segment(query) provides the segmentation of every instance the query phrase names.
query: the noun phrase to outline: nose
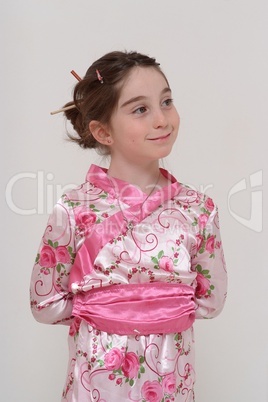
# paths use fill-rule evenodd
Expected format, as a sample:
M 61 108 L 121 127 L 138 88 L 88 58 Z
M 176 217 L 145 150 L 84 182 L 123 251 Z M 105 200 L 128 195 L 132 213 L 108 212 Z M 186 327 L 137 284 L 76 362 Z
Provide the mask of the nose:
M 166 127 L 167 123 L 168 124 L 166 115 L 165 114 L 161 108 L 159 108 L 155 110 L 153 114 L 153 127 L 156 128 Z

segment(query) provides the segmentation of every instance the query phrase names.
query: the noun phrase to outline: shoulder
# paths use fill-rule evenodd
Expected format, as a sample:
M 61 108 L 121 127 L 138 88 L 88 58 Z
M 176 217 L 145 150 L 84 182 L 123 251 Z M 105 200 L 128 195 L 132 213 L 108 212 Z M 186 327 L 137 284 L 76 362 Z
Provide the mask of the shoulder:
M 96 201 L 96 200 L 104 198 L 107 194 L 105 191 L 98 187 L 94 184 L 88 181 L 85 181 L 85 182 L 76 187 L 71 189 L 67 191 L 62 195 L 61 199 L 64 203 L 68 204 L 69 207 L 75 207 L 81 205 L 88 204 L 89 202 Z
M 67 191 L 63 194 L 61 198 L 66 202 L 70 203 L 72 207 L 94 200 L 101 199 L 107 197 L 107 191 L 102 190 L 106 188 L 103 182 L 103 177 L 106 177 L 106 173 L 104 169 L 96 165 L 92 164 L 87 172 L 85 181 L 81 184 Z
M 209 216 L 213 211 L 217 210 L 217 206 L 211 197 L 204 193 L 202 193 L 193 188 L 179 182 L 180 186 L 180 190 L 178 194 L 174 198 L 174 202 L 176 205 L 189 213 L 193 212 L 196 216 L 197 215 L 205 214 Z

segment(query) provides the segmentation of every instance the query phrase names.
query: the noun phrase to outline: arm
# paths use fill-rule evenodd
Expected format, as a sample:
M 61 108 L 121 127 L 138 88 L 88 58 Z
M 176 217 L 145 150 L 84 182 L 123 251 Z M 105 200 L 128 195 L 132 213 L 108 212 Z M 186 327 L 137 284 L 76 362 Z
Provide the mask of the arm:
M 75 230 L 75 222 L 72 209 L 68 206 L 68 202 L 64 202 L 64 197 L 55 206 L 53 212 L 48 221 L 37 255 L 31 278 L 30 291 L 32 312 L 36 320 L 43 323 L 54 324 L 58 323 L 65 324 L 70 324 L 72 309 L 72 294 L 68 291 L 69 273 L 74 261 L 76 249 L 74 232 Z
M 198 229 L 196 236 L 196 242 L 195 253 L 192 259 L 192 269 L 196 274 L 195 287 L 196 318 L 212 318 L 218 315 L 223 308 L 226 297 L 227 287 L 227 276 L 224 257 L 221 240 L 219 226 L 218 210 L 211 199 L 206 198 L 203 209 L 201 209 L 202 213 L 195 222 Z M 206 210 L 206 204 L 208 208 Z

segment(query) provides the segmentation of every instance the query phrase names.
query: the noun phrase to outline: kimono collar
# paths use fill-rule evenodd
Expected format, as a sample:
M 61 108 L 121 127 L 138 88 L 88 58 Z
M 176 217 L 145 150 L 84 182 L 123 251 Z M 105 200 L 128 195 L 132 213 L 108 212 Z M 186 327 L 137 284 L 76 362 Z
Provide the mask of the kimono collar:
M 119 196 L 121 201 L 129 205 L 134 205 L 145 200 L 148 195 L 134 185 L 120 179 L 114 178 L 110 178 L 107 173 L 108 169 L 92 164 L 86 176 L 86 180 L 98 188 L 99 188 L 108 193 L 115 198 Z M 156 201 L 160 199 L 163 201 L 167 199 L 171 199 L 179 193 L 181 188 L 181 184 L 177 182 L 176 178 L 172 175 L 166 170 L 160 167 L 160 170 L 164 177 L 170 181 L 170 184 L 160 189 L 153 194 L 149 197 L 151 201 Z

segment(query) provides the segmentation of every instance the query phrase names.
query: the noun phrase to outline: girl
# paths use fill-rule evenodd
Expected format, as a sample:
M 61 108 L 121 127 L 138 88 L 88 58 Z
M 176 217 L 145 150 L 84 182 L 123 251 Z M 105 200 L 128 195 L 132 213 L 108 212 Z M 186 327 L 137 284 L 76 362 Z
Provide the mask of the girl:
M 173 176 L 159 166 L 159 160 L 170 153 L 177 136 L 180 119 L 172 100 L 171 90 L 167 79 L 154 59 L 135 52 L 110 52 L 92 64 L 83 79 L 78 82 L 74 90 L 74 100 L 64 106 L 65 115 L 72 123 L 78 136 L 71 139 L 84 148 L 94 148 L 110 156 L 109 170 L 92 164 L 83 184 L 62 196 L 49 219 L 34 266 L 31 283 L 31 304 L 34 317 L 42 323 L 70 325 L 69 340 L 70 356 L 66 382 L 61 401 L 76 402 L 107 402 L 130 401 L 135 402 L 194 401 L 194 386 L 195 380 L 193 326 L 194 318 L 213 318 L 223 309 L 226 293 L 226 273 L 220 235 L 217 209 L 212 199 L 179 183 Z

